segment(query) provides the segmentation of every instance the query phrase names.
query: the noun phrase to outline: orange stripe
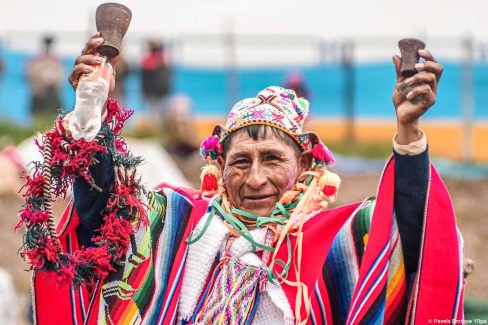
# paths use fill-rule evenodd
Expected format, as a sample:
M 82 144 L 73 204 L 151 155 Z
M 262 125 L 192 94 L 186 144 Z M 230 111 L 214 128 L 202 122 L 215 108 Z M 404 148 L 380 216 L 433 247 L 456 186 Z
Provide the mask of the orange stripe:
M 131 324 L 131 322 L 133 318 L 138 310 L 138 308 L 136 304 L 131 300 L 130 301 L 130 306 L 127 306 L 130 308 L 125 308 L 121 318 L 115 322 L 118 324 L 120 324 L 117 322 L 121 321 L 120 325 L 121 324 Z
M 404 265 L 403 261 L 402 261 L 399 268 L 398 269 L 387 288 L 386 299 L 386 308 L 390 308 L 389 307 L 396 297 L 401 288 L 404 281 L 400 281 L 405 279 L 405 274 Z

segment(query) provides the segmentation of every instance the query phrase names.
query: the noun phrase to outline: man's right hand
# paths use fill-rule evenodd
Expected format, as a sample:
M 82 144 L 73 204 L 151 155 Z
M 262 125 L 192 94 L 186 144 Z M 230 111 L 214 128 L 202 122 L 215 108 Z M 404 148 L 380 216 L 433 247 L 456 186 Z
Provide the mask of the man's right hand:
M 97 55 L 96 49 L 101 45 L 102 45 L 104 40 L 100 37 L 100 33 L 96 32 L 85 45 L 84 49 L 82 50 L 81 55 L 76 58 L 74 65 L 68 79 L 75 91 L 79 82 L 80 76 L 85 73 L 89 73 L 93 70 L 92 66 L 96 65 L 100 65 L 102 62 L 102 57 Z M 115 87 L 115 58 L 108 60 L 112 65 L 114 72 L 110 83 L 109 94 L 111 93 Z

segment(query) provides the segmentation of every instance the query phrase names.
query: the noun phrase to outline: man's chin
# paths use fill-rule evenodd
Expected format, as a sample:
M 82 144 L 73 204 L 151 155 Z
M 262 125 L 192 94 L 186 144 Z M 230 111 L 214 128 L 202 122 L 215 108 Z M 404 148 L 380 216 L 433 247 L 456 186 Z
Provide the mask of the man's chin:
M 277 200 L 276 196 L 271 196 L 266 198 L 260 199 L 244 199 L 240 202 L 242 203 L 240 207 L 236 207 L 239 209 L 259 216 L 265 216 L 265 217 L 269 216 L 274 209 L 275 209 Z
M 261 206 L 257 207 L 252 207 L 242 208 L 241 210 L 245 211 L 252 214 L 260 216 L 268 217 L 274 209 L 274 204 L 273 207 L 265 207 Z

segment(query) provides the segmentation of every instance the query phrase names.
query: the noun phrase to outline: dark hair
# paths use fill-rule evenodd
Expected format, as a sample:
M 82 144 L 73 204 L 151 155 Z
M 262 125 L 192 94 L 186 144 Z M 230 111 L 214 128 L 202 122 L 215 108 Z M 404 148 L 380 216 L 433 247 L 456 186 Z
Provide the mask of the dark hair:
M 225 138 L 222 144 L 223 152 L 223 157 L 225 158 L 227 150 L 232 141 L 233 137 L 241 133 L 245 132 L 254 140 L 262 139 L 266 137 L 268 131 L 273 133 L 277 138 L 293 148 L 297 157 L 300 157 L 301 150 L 299 146 L 295 140 L 289 135 L 283 131 L 271 126 L 260 124 L 255 124 L 248 126 L 244 127 L 233 132 Z

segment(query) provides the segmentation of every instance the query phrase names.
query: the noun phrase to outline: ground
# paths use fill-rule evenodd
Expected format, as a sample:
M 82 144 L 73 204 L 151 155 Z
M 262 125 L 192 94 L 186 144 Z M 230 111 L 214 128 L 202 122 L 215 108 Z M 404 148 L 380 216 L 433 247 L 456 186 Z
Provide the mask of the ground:
M 480 181 L 465 181 L 444 179 L 452 197 L 459 225 L 465 241 L 465 255 L 475 261 L 475 271 L 468 279 L 466 290 L 466 297 L 482 301 L 488 301 L 488 272 L 482 271 L 488 269 L 488 256 L 486 252 L 488 248 L 488 223 L 483 219 L 488 217 L 488 180 Z M 17 193 L 0 194 L 0 229 L 2 229 L 0 257 L 0 266 L 11 272 L 17 289 L 24 315 L 26 314 L 27 306 L 30 296 L 30 281 L 31 273 L 24 271 L 28 266 L 17 253 L 21 246 L 23 230 L 14 233 L 13 229 L 18 220 L 17 213 L 22 202 L 21 198 Z M 375 193 L 379 175 L 341 175 L 343 180 L 337 204 L 353 202 Z M 185 163 L 179 160 L 177 165 L 182 166 L 184 170 L 195 170 L 194 163 Z M 194 183 L 198 180 L 198 175 L 186 172 L 189 179 Z M 58 214 L 65 203 L 61 202 L 55 206 Z

